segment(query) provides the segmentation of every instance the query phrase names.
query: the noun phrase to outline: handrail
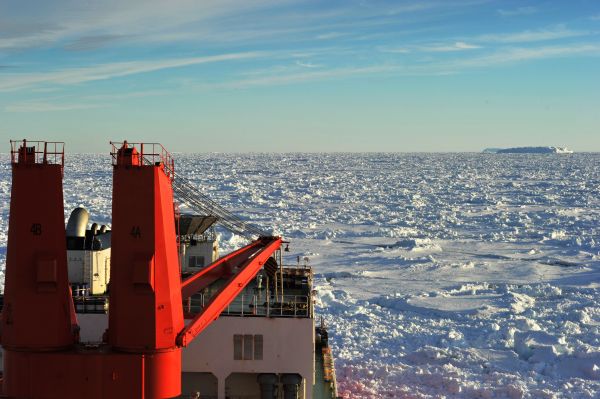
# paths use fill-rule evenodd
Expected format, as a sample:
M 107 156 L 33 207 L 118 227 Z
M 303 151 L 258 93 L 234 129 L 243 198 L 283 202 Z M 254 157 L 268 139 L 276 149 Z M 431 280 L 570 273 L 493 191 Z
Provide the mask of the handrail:
M 133 143 L 126 141 L 120 142 L 116 142 L 110 141 L 112 148 L 111 154 L 112 158 L 112 164 L 117 165 L 118 151 L 123 148 L 134 148 L 138 151 L 143 162 L 147 165 L 152 165 L 161 166 L 171 181 L 173 181 L 175 174 L 174 159 L 170 153 L 159 143 Z
M 11 150 L 11 163 L 15 164 L 19 163 L 19 151 L 27 151 L 20 149 L 33 148 L 33 152 L 27 154 L 33 156 L 32 163 L 39 164 L 58 164 L 64 167 L 64 150 L 65 142 L 51 142 L 36 140 L 28 140 L 24 139 L 22 140 L 10 140 Z
M 284 295 L 282 301 L 276 302 L 270 302 L 268 297 L 256 294 L 243 294 L 238 296 L 219 314 L 222 316 L 237 316 L 241 317 L 252 316 L 279 317 L 304 318 L 309 318 L 313 316 L 313 310 L 309 295 Z M 204 310 L 206 303 L 207 294 L 200 294 L 187 299 L 184 306 L 187 318 L 192 318 Z M 259 300 L 260 296 L 264 298 L 259 302 Z

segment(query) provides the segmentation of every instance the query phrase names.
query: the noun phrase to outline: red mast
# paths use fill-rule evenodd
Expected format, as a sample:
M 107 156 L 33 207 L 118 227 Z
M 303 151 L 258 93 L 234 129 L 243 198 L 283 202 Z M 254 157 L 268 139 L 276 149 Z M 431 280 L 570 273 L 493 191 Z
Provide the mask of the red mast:
M 77 323 L 68 281 L 62 183 L 64 152 L 64 143 L 23 142 L 11 142 L 12 181 L 4 301 L 2 316 L 1 343 L 5 351 L 4 387 L 11 392 L 22 392 L 21 387 L 28 384 L 29 375 L 16 372 L 17 365 L 27 361 L 26 353 L 43 353 L 59 351 L 73 346 L 77 341 Z
M 159 145 L 146 145 L 146 149 L 150 148 L 152 152 L 140 154 L 137 149 L 124 142 L 120 149 L 113 148 L 114 160 L 113 180 L 111 274 L 109 289 L 110 299 L 108 342 L 113 349 L 125 352 L 153 355 L 147 365 L 150 369 L 146 381 L 146 398 L 159 398 L 179 395 L 181 375 L 181 349 L 176 344 L 177 335 L 184 325 L 181 292 L 181 284 L 175 227 L 174 205 L 171 181 L 173 174 L 171 156 Z

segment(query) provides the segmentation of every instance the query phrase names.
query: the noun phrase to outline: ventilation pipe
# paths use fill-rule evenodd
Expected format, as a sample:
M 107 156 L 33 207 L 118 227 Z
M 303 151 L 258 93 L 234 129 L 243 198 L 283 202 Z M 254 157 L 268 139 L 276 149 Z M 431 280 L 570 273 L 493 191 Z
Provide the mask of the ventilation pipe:
M 268 373 L 258 374 L 257 380 L 260 385 L 261 396 L 259 397 L 262 399 L 275 399 L 275 394 L 276 384 L 278 383 L 278 379 L 276 374 Z
M 66 233 L 67 237 L 85 237 L 86 230 L 89 218 L 89 214 L 87 210 L 82 207 L 78 207 L 72 211 L 68 221 L 66 229 Z
M 283 385 L 284 395 L 284 399 L 298 399 L 299 390 L 299 386 L 302 381 L 302 377 L 298 374 L 282 374 L 281 380 Z

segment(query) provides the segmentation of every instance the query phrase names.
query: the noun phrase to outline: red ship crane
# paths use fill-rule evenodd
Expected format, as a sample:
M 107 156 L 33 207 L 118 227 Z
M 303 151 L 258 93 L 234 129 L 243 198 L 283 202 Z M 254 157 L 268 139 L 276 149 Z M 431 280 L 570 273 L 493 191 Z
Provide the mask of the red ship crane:
M 261 237 L 249 245 L 222 258 L 182 282 L 180 278 L 173 198 L 174 160 L 160 144 L 139 144 L 139 148 L 126 142 L 113 147 L 112 249 L 109 300 L 109 321 L 104 344 L 88 347 L 79 342 L 79 330 L 68 281 L 62 184 L 64 161 L 64 143 L 23 142 L 11 142 L 12 184 L 4 299 L 0 336 L 0 342 L 4 350 L 4 373 L 2 381 L 2 397 L 22 399 L 78 398 L 109 399 L 152 399 L 173 398 L 181 394 L 181 351 L 216 318 L 255 276 L 263 265 L 282 244 L 281 237 Z M 201 312 L 185 325 L 182 301 L 219 278 L 227 278 L 226 283 Z

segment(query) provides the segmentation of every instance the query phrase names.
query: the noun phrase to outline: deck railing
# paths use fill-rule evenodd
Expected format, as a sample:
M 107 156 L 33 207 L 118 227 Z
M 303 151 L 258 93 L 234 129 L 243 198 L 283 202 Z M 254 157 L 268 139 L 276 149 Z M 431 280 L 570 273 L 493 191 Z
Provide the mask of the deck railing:
M 73 296 L 73 300 L 76 313 L 99 314 L 105 314 L 108 310 L 108 296 Z
M 309 318 L 313 316 L 313 311 L 310 298 L 304 295 L 286 295 L 273 299 L 268 296 L 259 294 L 249 295 L 243 295 L 237 296 L 221 314 L 228 316 L 238 316 L 242 317 L 247 316 Z M 183 302 L 186 313 L 190 315 L 200 313 L 211 298 L 203 294 L 198 294 Z
M 253 295 L 239 295 L 221 314 L 221 316 L 227 316 L 250 317 L 254 316 L 267 317 L 313 318 L 313 307 L 309 297 L 304 295 L 284 295 L 282 302 L 280 297 L 276 299 L 265 297 L 267 296 L 255 294 Z M 108 296 L 85 295 L 83 290 L 74 292 L 73 299 L 75 307 L 77 313 L 106 313 L 108 310 Z M 203 294 L 198 294 L 184 301 L 183 306 L 187 317 L 190 317 L 201 312 L 211 297 Z
M 64 142 L 50 142 L 42 141 L 20 140 L 10 140 L 11 148 L 11 161 L 14 165 L 19 162 L 19 151 L 25 151 L 27 157 L 32 156 L 32 163 L 41 164 L 57 164 L 64 167 Z M 28 147 L 33 150 L 31 152 L 27 151 Z
M 118 160 L 118 150 L 122 148 L 126 145 L 129 148 L 135 148 L 139 153 L 143 163 L 147 165 L 153 165 L 162 166 L 167 176 L 172 180 L 174 179 L 174 159 L 170 153 L 159 143 L 133 143 L 125 141 L 123 142 L 111 142 L 110 143 L 112 147 L 111 155 L 113 160 L 113 165 L 116 165 Z

